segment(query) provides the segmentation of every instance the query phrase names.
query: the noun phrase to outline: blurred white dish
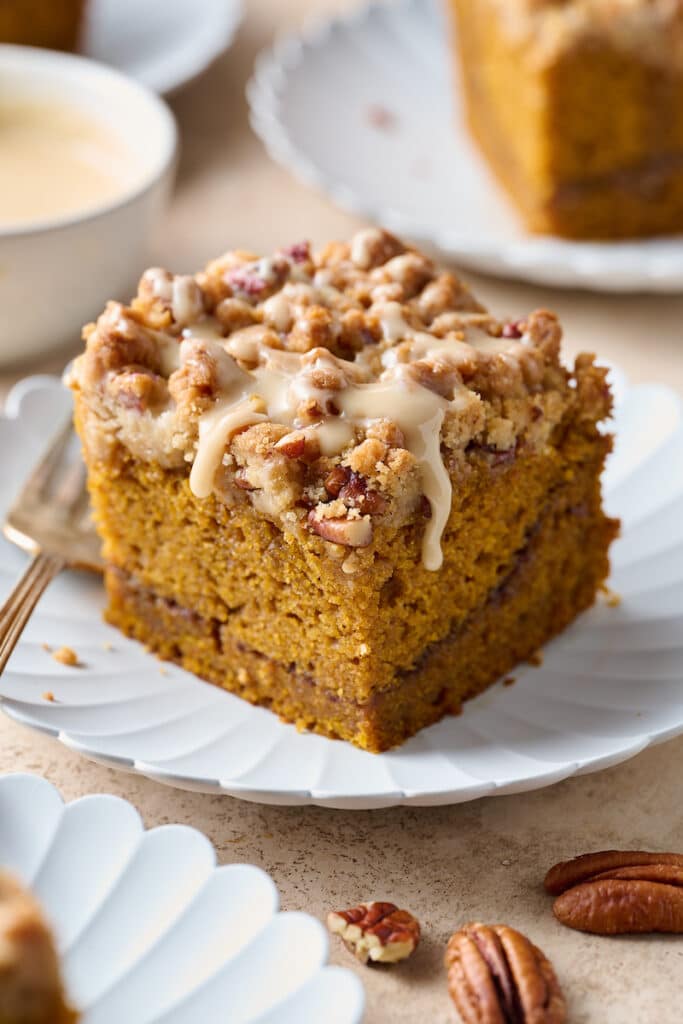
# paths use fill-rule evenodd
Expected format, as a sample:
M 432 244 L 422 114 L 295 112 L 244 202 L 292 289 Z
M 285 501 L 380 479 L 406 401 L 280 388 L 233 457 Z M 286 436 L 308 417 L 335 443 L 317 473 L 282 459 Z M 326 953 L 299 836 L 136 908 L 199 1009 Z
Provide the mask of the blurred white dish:
M 69 215 L 0 228 L 0 364 L 25 358 L 78 337 L 83 324 L 97 314 L 110 296 L 126 296 L 147 262 L 148 241 L 164 210 L 172 182 L 177 142 L 175 122 L 169 109 L 156 95 L 114 70 L 77 56 L 32 48 L 0 45 L 0 90 L 4 101 L 64 103 L 116 135 L 132 161 L 118 195 L 106 202 Z M 51 168 L 45 167 L 47 185 Z
M 259 58 L 248 92 L 254 130 L 261 136 L 271 156 L 303 180 L 328 194 L 337 204 L 477 270 L 552 285 L 610 291 L 679 291 L 683 285 L 683 237 L 616 243 L 580 243 L 526 233 L 471 142 L 458 110 L 453 111 L 454 86 L 449 27 L 444 24 L 443 0 L 394 0 L 372 4 L 343 17 L 316 23 L 297 37 L 282 40 Z
M 351 971 L 327 965 L 328 940 L 321 922 L 301 912 L 278 913 L 278 894 L 271 877 L 255 866 L 238 864 L 216 867 L 214 850 L 206 837 L 192 828 L 169 824 L 146 832 L 136 809 L 124 800 L 104 794 L 84 797 L 65 806 L 57 790 L 43 778 L 28 774 L 0 775 L 0 865 L 13 871 L 34 891 L 54 929 L 70 997 L 81 1012 L 79 1024 L 259 1024 L 358 1024 L 362 1015 L 364 999 L 361 983 Z
M 197 76 L 229 47 L 242 17 L 242 0 L 107 0 L 90 0 L 82 49 L 85 55 L 113 66 L 150 88 L 162 94 L 172 92 Z
M 161 674 L 158 660 L 100 620 L 104 597 L 100 579 L 86 574 L 65 573 L 46 592 L 0 682 L 0 706 L 15 720 L 46 733 L 89 758 L 181 788 L 224 793 L 263 803 L 310 804 L 358 809 L 399 804 L 446 804 L 547 786 L 562 779 L 617 764 L 650 745 L 683 732 L 683 419 L 680 400 L 667 388 L 650 385 L 629 388 L 616 372 L 616 445 L 604 478 L 608 512 L 623 517 L 623 533 L 612 549 L 612 585 L 623 598 L 619 608 L 599 603 L 545 649 L 543 667 L 517 666 L 514 687 L 497 685 L 466 705 L 462 716 L 445 718 L 387 754 L 373 755 L 342 742 L 300 732 L 271 714 L 167 664 Z M 70 395 L 52 378 L 29 378 L 10 394 L 5 417 L 0 417 L 0 449 L 3 453 L 3 486 L 0 490 L 0 516 L 52 432 L 70 408 Z M 8 593 L 26 559 L 21 552 L 0 538 L 0 596 Z M 42 647 L 73 646 L 84 664 L 79 669 L 58 665 Z

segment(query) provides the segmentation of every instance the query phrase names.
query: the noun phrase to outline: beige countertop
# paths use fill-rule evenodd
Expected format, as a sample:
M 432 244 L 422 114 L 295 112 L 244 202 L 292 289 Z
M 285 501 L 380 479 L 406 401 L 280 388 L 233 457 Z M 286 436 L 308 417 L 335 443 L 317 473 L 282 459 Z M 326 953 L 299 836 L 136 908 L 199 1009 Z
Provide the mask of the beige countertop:
M 329 909 L 350 906 L 362 899 L 385 898 L 410 908 L 422 921 L 424 940 L 411 962 L 393 969 L 363 969 L 334 942 L 331 959 L 360 971 L 367 991 L 367 1024 L 392 1021 L 439 1024 L 457 1020 L 445 990 L 442 953 L 451 930 L 466 920 L 504 921 L 528 933 L 553 961 L 567 994 L 573 1024 L 672 1024 L 681 1020 L 682 941 L 670 938 L 598 939 L 565 930 L 555 923 L 540 882 L 553 862 L 587 850 L 615 847 L 683 850 L 683 818 L 680 813 L 680 773 L 683 739 L 670 742 L 600 774 L 573 779 L 543 791 L 484 800 L 449 808 L 385 810 L 353 813 L 311 808 L 262 807 L 231 799 L 175 791 L 145 780 L 93 765 L 50 740 L 0 717 L 0 771 L 32 770 L 52 780 L 68 799 L 101 790 L 125 796 L 139 808 L 148 826 L 177 821 L 197 826 L 211 838 L 222 862 L 250 861 L 270 871 L 281 893 L 283 908 L 304 910 L 323 918 Z M 269 161 L 248 128 L 243 90 L 254 56 L 278 28 L 296 25 L 308 13 L 348 6 L 344 0 L 247 0 L 247 18 L 231 53 L 171 101 L 180 123 L 183 150 L 178 185 L 172 209 L 154 245 L 154 260 L 178 270 L 192 269 L 223 249 L 240 246 L 258 251 L 307 236 L 315 242 L 348 235 L 358 223 L 295 181 Z M 486 302 L 502 314 L 518 314 L 542 305 L 559 310 L 566 328 L 568 353 L 587 347 L 619 363 L 633 379 L 666 381 L 683 393 L 683 297 L 632 296 L 612 297 L 558 291 L 466 275 Z M 0 392 L 23 373 L 60 369 L 69 351 L 0 376 Z

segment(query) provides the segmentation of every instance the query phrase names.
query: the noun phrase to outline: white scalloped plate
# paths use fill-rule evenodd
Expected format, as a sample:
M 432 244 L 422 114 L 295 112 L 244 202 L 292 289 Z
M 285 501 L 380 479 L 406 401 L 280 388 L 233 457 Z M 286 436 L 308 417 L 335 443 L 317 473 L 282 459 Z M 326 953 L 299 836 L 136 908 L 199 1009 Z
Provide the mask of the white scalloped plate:
M 300 36 L 285 38 L 259 57 L 248 91 L 254 128 L 273 157 L 302 180 L 328 194 L 337 204 L 480 271 L 552 285 L 614 291 L 679 291 L 683 282 L 683 237 L 618 243 L 574 243 L 552 237 L 527 235 L 470 141 L 459 109 L 453 110 L 455 88 L 443 0 L 384 0 L 335 19 L 312 23 Z
M 84 55 L 113 66 L 161 94 L 171 93 L 195 78 L 230 46 L 242 17 L 242 0 L 109 0 L 89 0 L 85 35 L 81 49 Z
M 0 865 L 16 873 L 37 895 L 54 929 L 69 995 L 82 1014 L 78 1024 L 254 1024 L 357 1024 L 362 1018 L 364 999 L 361 983 L 351 971 L 326 965 L 328 946 L 326 931 L 317 919 L 300 912 L 278 913 L 278 894 L 272 879 L 256 866 L 237 864 L 216 867 L 214 849 L 203 834 L 187 826 L 169 825 L 146 831 L 136 809 L 124 800 L 108 795 L 88 796 L 65 805 L 55 787 L 35 774 L 0 775 Z
M 624 598 L 618 609 L 599 604 L 547 648 L 542 668 L 518 667 L 514 687 L 496 686 L 466 706 L 462 716 L 448 718 L 416 735 L 398 750 L 375 756 L 341 742 L 298 732 L 268 713 L 170 666 L 161 673 L 158 660 L 99 620 L 104 597 L 99 579 L 83 574 L 65 574 L 46 592 L 0 682 L 0 704 L 12 718 L 49 734 L 89 758 L 183 788 L 227 793 L 257 802 L 365 808 L 406 803 L 417 805 L 442 804 L 545 786 L 569 776 L 614 765 L 658 741 L 683 733 L 683 420 L 680 401 L 666 388 L 649 385 L 630 388 L 615 372 L 617 448 L 607 467 L 605 482 L 608 510 L 623 519 L 623 536 L 613 545 L 613 587 Z M 53 378 L 31 378 L 14 389 L 0 424 L 3 482 L 0 504 L 7 501 L 71 404 L 68 396 Z M 0 540 L 0 593 L 6 593 L 25 561 L 22 553 Z M 55 663 L 41 644 L 73 646 L 86 666 L 77 670 Z M 55 703 L 43 699 L 47 690 L 54 692 Z

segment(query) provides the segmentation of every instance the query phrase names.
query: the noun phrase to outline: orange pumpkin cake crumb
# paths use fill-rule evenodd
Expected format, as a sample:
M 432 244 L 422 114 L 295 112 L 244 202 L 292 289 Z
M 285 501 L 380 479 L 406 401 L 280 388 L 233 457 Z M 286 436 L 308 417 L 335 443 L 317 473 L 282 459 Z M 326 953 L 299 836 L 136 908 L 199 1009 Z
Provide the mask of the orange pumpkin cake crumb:
M 76 652 L 71 648 L 67 646 L 61 646 L 52 653 L 52 658 L 56 661 L 63 665 L 73 667 L 78 667 L 80 663 Z

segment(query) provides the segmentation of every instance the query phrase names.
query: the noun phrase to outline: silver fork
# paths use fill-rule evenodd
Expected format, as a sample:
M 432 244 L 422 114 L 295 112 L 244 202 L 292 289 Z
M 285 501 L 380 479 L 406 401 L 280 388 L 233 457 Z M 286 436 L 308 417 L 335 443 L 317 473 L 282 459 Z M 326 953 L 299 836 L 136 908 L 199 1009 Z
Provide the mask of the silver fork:
M 10 510 L 3 526 L 4 536 L 33 556 L 29 566 L 0 610 L 0 675 L 4 669 L 39 599 L 52 579 L 67 566 L 98 570 L 102 568 L 98 538 L 93 527 L 85 481 L 85 471 L 78 442 L 70 420 L 59 432 L 45 455 L 37 464 Z

